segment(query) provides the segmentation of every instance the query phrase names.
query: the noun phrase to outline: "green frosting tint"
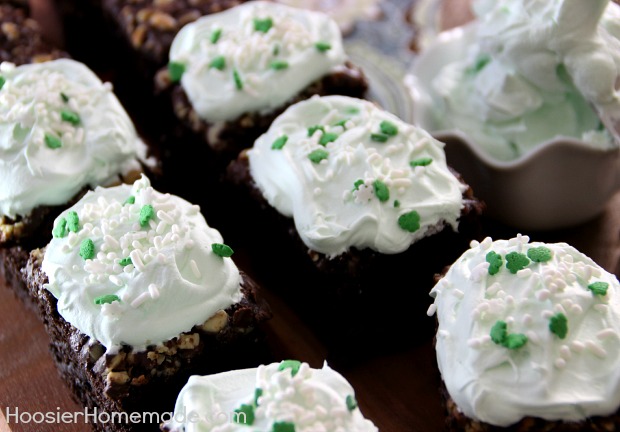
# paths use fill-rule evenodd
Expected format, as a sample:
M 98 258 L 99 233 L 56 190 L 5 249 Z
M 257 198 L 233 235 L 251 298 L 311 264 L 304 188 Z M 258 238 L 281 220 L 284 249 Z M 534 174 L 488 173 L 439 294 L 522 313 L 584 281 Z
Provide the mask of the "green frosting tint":
M 285 360 L 280 363 L 280 364 L 278 368 L 279 371 L 283 371 L 287 369 L 291 369 L 291 373 L 293 377 L 294 376 L 298 373 L 299 369 L 301 366 L 301 362 L 296 360 Z
M 530 260 L 524 254 L 516 252 L 512 252 L 505 255 L 506 261 L 506 267 L 512 274 L 516 274 L 520 270 L 524 269 L 530 264 Z
M 354 396 L 352 395 L 348 395 L 345 400 L 347 408 L 350 411 L 352 411 L 358 407 L 358 404 Z
M 112 294 L 108 294 L 108 295 L 99 296 L 94 299 L 94 303 L 97 305 L 109 304 L 115 301 L 120 302 L 120 298 L 116 295 Z
M 399 226 L 404 230 L 409 232 L 413 232 L 417 231 L 420 227 L 420 217 L 417 211 L 414 210 L 404 214 L 399 217 L 398 222 Z
M 508 333 L 507 328 L 507 322 L 500 320 L 498 320 L 491 329 L 490 334 L 491 340 L 495 343 L 509 349 L 517 349 L 521 347 L 527 343 L 527 337 L 523 334 L 512 333 Z
M 550 249 L 543 246 L 531 248 L 527 251 L 527 256 L 534 262 L 547 262 L 552 258 L 552 254 Z
M 282 135 L 282 136 L 276 139 L 273 143 L 271 147 L 274 150 L 281 150 L 284 146 L 288 140 L 288 136 L 286 135 Z
M 271 29 L 273 25 L 273 21 L 272 18 L 266 18 L 264 19 L 254 19 L 254 30 L 259 32 L 266 33 Z
M 486 260 L 489 264 L 488 273 L 491 275 L 496 275 L 499 271 L 503 264 L 503 260 L 500 254 L 493 251 L 489 251 L 486 256 Z
M 589 284 L 587 288 L 595 295 L 600 296 L 606 296 L 609 285 L 608 283 L 598 281 L 600 282 L 596 282 Z
M 184 73 L 186 68 L 184 64 L 179 62 L 175 62 L 173 61 L 169 63 L 168 64 L 168 71 L 170 79 L 173 83 L 178 82 L 180 81 L 182 76 Z
M 149 204 L 145 204 L 147 205 L 142 206 L 139 216 L 139 223 L 141 227 L 145 227 L 149 225 L 149 221 L 155 217 L 155 212 L 153 206 Z
M 317 164 L 321 162 L 323 160 L 328 158 L 329 154 L 326 150 L 319 149 L 312 151 L 308 156 L 308 157 L 312 162 Z
M 247 425 L 252 425 L 255 420 L 254 405 L 242 404 L 239 408 L 234 410 L 235 415 L 234 418 L 235 423 Z
M 90 239 L 86 238 L 88 239 L 85 239 L 81 242 L 79 250 L 79 254 L 84 260 L 91 259 L 95 257 L 95 247 L 94 242 Z
M 386 184 L 380 180 L 376 180 L 373 182 L 373 186 L 376 197 L 382 202 L 385 202 L 389 200 L 390 196 L 389 190 Z
M 56 149 L 62 147 L 62 141 L 56 136 L 50 133 L 45 133 L 44 137 L 44 141 L 47 146 L 51 149 Z
M 567 317 L 561 313 L 557 313 L 550 318 L 549 325 L 549 329 L 553 334 L 557 335 L 560 339 L 564 339 L 566 337 L 568 330 Z
M 274 423 L 272 427 L 272 432 L 295 432 L 295 425 L 291 422 L 274 422 Z
M 217 243 L 213 243 L 211 246 L 212 251 L 217 255 L 224 258 L 225 257 L 230 257 L 232 256 L 234 252 L 232 248 L 231 249 L 228 245 Z
M 331 49 L 331 44 L 324 42 L 317 42 L 315 45 L 315 46 L 319 52 L 325 52 Z

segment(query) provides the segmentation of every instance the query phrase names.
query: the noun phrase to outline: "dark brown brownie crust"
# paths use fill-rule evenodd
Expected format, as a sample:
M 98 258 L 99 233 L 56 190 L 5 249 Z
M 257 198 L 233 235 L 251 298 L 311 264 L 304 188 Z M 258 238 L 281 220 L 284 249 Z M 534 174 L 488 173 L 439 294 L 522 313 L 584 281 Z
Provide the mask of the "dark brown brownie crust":
M 36 302 L 50 338 L 50 348 L 61 375 L 71 388 L 77 400 L 92 411 L 96 408 L 100 412 L 172 412 L 178 393 L 190 375 L 212 373 L 238 368 L 255 366 L 268 360 L 258 325 L 271 316 L 268 305 L 260 298 L 256 284 L 242 272 L 242 300 L 224 311 L 220 311 L 206 322 L 160 345 L 147 347 L 145 351 L 134 352 L 130 346 L 124 346 L 117 352 L 109 354 L 99 342 L 94 341 L 67 322 L 58 314 L 56 298 L 43 287 L 48 278 L 41 270 L 43 251 L 38 249 L 32 252 L 24 272 L 31 295 Z M 92 424 L 93 430 L 118 431 L 157 430 L 157 425 L 151 424 Z

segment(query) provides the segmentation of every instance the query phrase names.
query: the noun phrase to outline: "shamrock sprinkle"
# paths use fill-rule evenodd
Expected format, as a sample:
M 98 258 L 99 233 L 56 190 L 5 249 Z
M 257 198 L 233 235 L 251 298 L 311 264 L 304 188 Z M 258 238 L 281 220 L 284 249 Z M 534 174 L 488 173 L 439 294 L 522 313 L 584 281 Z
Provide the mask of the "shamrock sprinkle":
M 331 49 L 331 44 L 324 42 L 317 42 L 315 45 L 316 49 L 321 52 L 325 52 Z
M 73 125 L 77 125 L 81 122 L 80 116 L 76 113 L 72 111 L 66 110 L 62 110 L 61 113 L 61 118 L 62 120 L 72 124 Z
M 608 291 L 609 283 L 599 281 L 589 284 L 587 288 L 595 295 L 601 296 L 605 296 L 607 293 L 607 289 Z
M 433 160 L 432 158 L 421 158 L 417 159 L 410 161 L 410 166 L 412 167 L 423 166 L 427 166 L 431 164 Z
M 2 76 L 0 76 L 0 89 L 2 89 L 2 88 L 6 82 L 6 79 Z
M 281 150 L 284 146 L 286 143 L 288 139 L 288 136 L 286 135 L 282 135 L 273 142 L 271 148 L 275 150 Z
M 353 189 L 354 191 L 359 190 L 359 187 L 364 184 L 364 180 L 360 179 L 359 179 L 354 182 L 354 187 Z
M 259 32 L 266 33 L 271 29 L 273 25 L 273 21 L 270 17 L 263 19 L 254 18 L 254 30 Z
M 398 128 L 395 124 L 388 121 L 382 121 L 380 124 L 380 129 L 383 134 L 390 136 L 394 136 L 398 134 Z
M 491 59 L 488 55 L 485 55 L 478 57 L 473 65 L 469 67 L 465 70 L 465 73 L 469 75 L 475 74 L 481 71 L 491 60 Z
M 235 86 L 238 90 L 242 90 L 243 88 L 243 82 L 237 70 L 233 70 L 233 78 L 235 85 Z
M 217 243 L 213 243 L 211 246 L 213 252 L 217 255 L 221 257 L 231 257 L 234 253 L 233 249 L 228 246 L 224 244 Z
M 399 200 L 395 200 L 393 204 L 394 207 L 396 208 L 400 207 L 400 202 Z
M 65 94 L 66 93 L 60 92 L 60 96 L 63 102 L 66 103 L 69 101 L 69 97 Z
M 567 318 L 563 313 L 558 313 L 550 317 L 549 324 L 549 329 L 553 334 L 557 335 L 560 339 L 564 339 L 566 336 L 568 331 Z
M 388 187 L 385 183 L 379 180 L 375 180 L 373 183 L 373 186 L 375 194 L 379 200 L 379 201 L 384 202 L 388 200 L 390 196 Z
M 275 44 L 273 48 L 272 53 L 275 57 L 276 56 L 280 53 L 280 46 L 277 44 Z
M 112 294 L 108 294 L 108 295 L 99 296 L 94 299 L 94 303 L 97 305 L 109 304 L 115 301 L 120 302 L 120 298 L 116 295 Z
M 543 246 L 531 248 L 527 251 L 527 256 L 534 262 L 544 262 L 549 261 L 552 257 L 551 250 Z
M 512 333 L 514 334 L 509 334 L 506 339 L 504 346 L 509 349 L 517 349 L 523 346 L 527 343 L 528 339 L 526 335 L 522 334 L 516 334 Z
M 524 254 L 516 252 L 511 252 L 506 255 L 506 267 L 512 274 L 516 274 L 518 271 L 523 269 L 529 265 L 530 261 Z
M 149 225 L 149 221 L 155 217 L 155 212 L 153 206 L 149 204 L 145 204 L 140 210 L 139 218 L 139 222 L 141 227 L 145 227 Z
M 173 82 L 179 82 L 181 78 L 184 73 L 186 68 L 184 64 L 179 62 L 171 61 L 168 65 L 168 71 L 170 79 Z
M 319 125 L 315 125 L 308 128 L 308 137 L 310 137 L 318 130 L 322 130 L 320 131 L 325 132 L 324 127 Z
M 489 264 L 488 272 L 490 275 L 494 275 L 498 273 L 500 269 L 503 264 L 503 260 L 500 254 L 493 251 L 489 251 L 486 256 L 486 260 Z
M 67 222 L 67 221 L 64 217 L 59 219 L 56 225 L 52 231 L 53 237 L 58 238 L 62 238 L 66 236 L 68 232 L 66 228 Z
M 125 200 L 124 204 L 134 204 L 135 202 L 135 196 L 130 196 Z
M 315 150 L 308 155 L 308 157 L 313 163 L 317 164 L 321 162 L 323 160 L 328 158 L 329 154 L 327 151 L 320 149 L 316 150 Z
M 254 394 L 254 405 L 257 406 L 258 406 L 258 401 L 259 397 L 261 397 L 263 393 L 263 390 L 260 388 L 256 388 Z
M 343 119 L 333 124 L 333 126 L 340 126 L 344 128 L 345 128 L 346 122 L 349 120 L 347 119 Z
M 222 29 L 217 29 L 212 32 L 210 37 L 210 41 L 212 44 L 216 44 L 219 40 L 222 34 Z
M 319 145 L 326 146 L 328 143 L 333 142 L 338 138 L 338 134 L 332 133 L 323 133 L 319 141 Z
M 495 343 L 499 345 L 504 345 L 508 334 L 507 329 L 507 323 L 503 321 L 499 320 L 492 326 L 490 334 L 491 340 Z
M 286 69 L 289 67 L 289 63 L 285 61 L 274 61 L 270 63 L 270 68 L 276 70 L 281 70 Z
M 119 265 L 123 267 L 127 266 L 128 265 L 133 264 L 131 257 L 124 257 L 126 258 L 122 258 L 119 262 Z
M 404 214 L 399 217 L 398 222 L 399 226 L 404 230 L 409 232 L 413 232 L 417 231 L 420 227 L 420 217 L 417 211 L 414 210 Z
M 371 140 L 375 142 L 379 142 L 384 143 L 389 139 L 389 136 L 384 134 L 374 133 L 372 133 L 371 136 Z
M 348 410 L 351 411 L 352 411 L 358 407 L 358 404 L 354 396 L 352 395 L 348 395 L 346 398 L 346 405 Z
M 76 232 L 76 234 L 79 230 L 79 218 L 77 212 L 73 211 L 69 211 L 67 215 L 67 229 L 72 232 Z
M 255 422 L 254 405 L 242 404 L 240 408 L 233 410 L 237 415 L 234 416 L 234 422 L 247 425 L 251 425 Z
M 272 432 L 295 432 L 295 427 L 294 423 L 290 422 L 282 421 L 284 422 L 274 422 L 272 428 Z
M 62 141 L 57 137 L 49 133 L 45 133 L 44 138 L 45 143 L 48 147 L 52 149 L 56 149 L 62 147 Z
M 80 245 L 79 251 L 79 255 L 85 260 L 91 259 L 95 257 L 95 247 L 94 243 L 91 239 L 87 238 L 82 241 Z
M 287 369 L 291 369 L 291 375 L 294 377 L 298 372 L 301 366 L 301 362 L 296 360 L 285 360 L 280 363 L 280 364 L 278 368 L 278 371 L 283 371 Z
M 216 56 L 218 57 L 213 58 L 209 64 L 209 68 L 214 68 L 220 70 L 220 71 L 225 69 L 226 65 L 226 60 L 224 56 Z

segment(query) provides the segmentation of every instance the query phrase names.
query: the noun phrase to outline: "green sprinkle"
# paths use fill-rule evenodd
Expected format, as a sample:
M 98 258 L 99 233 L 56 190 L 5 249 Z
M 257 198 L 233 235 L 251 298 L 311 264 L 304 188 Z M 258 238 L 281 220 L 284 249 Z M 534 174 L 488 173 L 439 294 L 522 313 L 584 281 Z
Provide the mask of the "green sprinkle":
M 595 295 L 602 296 L 606 296 L 609 285 L 608 283 L 599 281 L 600 282 L 596 282 L 589 284 L 587 288 Z
M 237 70 L 233 70 L 233 77 L 235 84 L 235 85 L 238 90 L 242 90 L 243 88 L 243 82 Z
M 286 69 L 289 67 L 289 63 L 285 61 L 274 61 L 270 63 L 270 68 L 276 70 L 281 70 Z
M 211 246 L 213 252 L 217 255 L 221 257 L 231 257 L 234 253 L 233 249 L 228 246 L 224 244 L 217 243 L 213 243 Z
M 273 25 L 273 21 L 272 18 L 267 17 L 269 18 L 261 19 L 255 18 L 254 21 L 254 30 L 259 32 L 266 33 L 271 29 Z
M 331 44 L 324 42 L 316 42 L 315 45 L 316 49 L 321 52 L 325 52 L 331 49 Z
M 56 149 L 62 147 L 62 141 L 57 137 L 49 133 L 45 133 L 44 138 L 44 140 L 47 146 L 52 149 Z
M 278 368 L 278 371 L 283 371 L 287 369 L 291 369 L 291 375 L 294 377 L 298 372 L 301 366 L 301 362 L 296 360 L 285 360 L 280 363 L 280 364 Z
M 72 111 L 66 110 L 62 110 L 61 113 L 61 118 L 64 122 L 65 121 L 74 125 L 78 125 L 79 124 L 81 119 L 80 118 L 79 114 L 76 113 Z
M 552 254 L 551 250 L 543 246 L 531 248 L 527 251 L 527 256 L 534 262 L 547 262 L 552 258 Z
M 220 70 L 220 71 L 225 69 L 226 65 L 226 60 L 224 56 L 216 56 L 209 64 L 209 68 L 214 68 Z
M 512 274 L 516 274 L 520 270 L 524 269 L 526 267 L 530 264 L 530 260 L 524 254 L 516 252 L 512 252 L 506 255 L 506 267 Z
M 294 423 L 285 421 L 283 422 L 274 422 L 272 428 L 272 432 L 295 432 L 295 427 Z
M 273 142 L 271 148 L 275 150 L 281 150 L 287 142 L 288 138 L 288 136 L 286 135 L 282 135 Z
M 319 141 L 319 144 L 325 146 L 329 143 L 333 142 L 337 139 L 339 135 L 334 133 L 326 133 L 324 132 L 321 137 Z
M 168 65 L 168 69 L 170 80 L 173 82 L 179 82 L 186 69 L 185 65 L 183 63 L 171 61 Z
M 491 329 L 490 334 L 491 340 L 495 343 L 503 346 L 505 343 L 508 335 L 507 328 L 507 323 L 503 321 L 498 320 Z
M 234 422 L 246 425 L 251 425 L 255 422 L 254 405 L 242 404 L 240 408 L 234 410 L 235 415 L 234 418 Z
M 279 55 L 280 51 L 280 46 L 277 44 L 275 44 L 272 51 L 273 55 L 275 56 Z
M 140 210 L 139 217 L 139 222 L 141 227 L 145 227 L 149 225 L 149 221 L 155 217 L 155 211 L 152 205 L 148 204 L 142 206 Z
M 212 32 L 210 37 L 210 41 L 212 44 L 216 44 L 219 40 L 222 34 L 222 29 L 217 29 Z
M 409 162 L 411 167 L 423 166 L 427 166 L 431 164 L 433 160 L 432 158 L 420 158 Z
M 396 208 L 400 207 L 400 202 L 399 200 L 395 200 L 393 204 L 394 207 Z
M 120 298 L 116 295 L 112 294 L 108 294 L 108 295 L 99 296 L 94 299 L 94 303 L 97 305 L 109 304 L 115 301 L 120 302 Z
M 507 335 L 504 345 L 505 347 L 509 349 L 517 349 L 523 346 L 527 343 L 528 339 L 526 335 L 522 334 L 513 334 L 515 333 Z
M 372 133 L 371 136 L 371 140 L 377 142 L 386 143 L 389 138 L 389 136 L 384 134 L 374 133 Z
M 318 130 L 322 130 L 320 131 L 325 132 L 325 130 L 323 126 L 319 125 L 315 125 L 308 128 L 308 137 L 310 137 Z
M 69 101 L 69 97 L 65 94 L 66 93 L 60 92 L 60 96 L 63 102 L 66 103 Z
M 380 129 L 383 134 L 390 136 L 396 136 L 398 133 L 398 127 L 394 124 L 388 121 L 382 121 L 380 124 Z
M 6 82 L 6 79 L 2 76 L 0 76 L 0 89 L 2 89 L 2 88 Z
M 79 230 L 79 218 L 77 212 L 73 211 L 69 211 L 67 215 L 67 228 L 69 231 L 77 233 Z
M 568 331 L 567 318 L 563 313 L 557 313 L 550 318 L 549 325 L 549 329 L 553 334 L 557 335 L 560 339 L 564 339 L 566 336 Z
M 352 411 L 358 407 L 358 404 L 354 396 L 352 395 L 348 395 L 346 398 L 346 405 L 348 410 L 351 411 Z
M 127 266 L 128 265 L 132 264 L 132 260 L 131 257 L 128 257 L 124 258 L 119 261 L 119 265 L 123 267 Z
M 95 257 L 95 247 L 94 242 L 90 239 L 86 238 L 88 239 L 85 239 L 81 242 L 79 250 L 79 254 L 84 260 L 91 259 Z
M 373 182 L 373 186 L 375 194 L 379 200 L 379 201 L 384 202 L 388 200 L 390 196 L 389 189 L 385 183 L 380 180 L 376 180 Z
M 486 260 L 489 264 L 488 272 L 490 275 L 494 275 L 498 273 L 500 269 L 503 264 L 503 260 L 500 254 L 493 251 L 489 251 L 486 256 Z
M 418 212 L 414 210 L 404 214 L 399 217 L 398 222 L 399 226 L 404 230 L 409 232 L 413 232 L 417 231 L 420 227 L 420 216 Z
M 469 67 L 465 70 L 466 74 L 474 74 L 480 72 L 491 60 L 490 56 L 486 55 L 485 55 L 478 57 L 478 58 L 474 64 L 474 65 Z
M 346 113 L 351 114 L 359 114 L 360 110 L 360 109 L 354 106 L 350 106 L 345 109 L 345 111 Z
M 346 122 L 350 119 L 343 119 L 333 124 L 333 126 L 340 126 L 344 128 L 345 128 Z
M 319 163 L 323 160 L 328 158 L 329 154 L 328 152 L 322 149 L 317 149 L 309 154 L 308 157 L 312 162 L 317 164 Z
M 130 196 L 125 200 L 124 204 L 134 204 L 135 202 L 135 196 Z
M 258 406 L 258 400 L 263 394 L 263 390 L 260 388 L 256 388 L 254 394 L 254 405 L 257 406 Z
M 364 180 L 360 179 L 359 179 L 354 182 L 354 186 L 353 190 L 359 190 L 359 187 L 364 184 Z
M 52 231 L 53 237 L 58 238 L 62 238 L 66 236 L 68 232 L 66 228 L 67 222 L 67 221 L 64 217 L 59 219 L 56 225 Z

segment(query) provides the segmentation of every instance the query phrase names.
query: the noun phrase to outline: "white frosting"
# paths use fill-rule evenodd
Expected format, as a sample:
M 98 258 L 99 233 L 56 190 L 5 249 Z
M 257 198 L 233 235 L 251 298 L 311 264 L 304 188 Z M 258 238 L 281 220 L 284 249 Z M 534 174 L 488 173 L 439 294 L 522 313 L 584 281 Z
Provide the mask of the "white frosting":
M 174 432 L 257 432 L 271 431 L 275 422 L 293 422 L 296 432 L 328 431 L 333 432 L 343 431 L 370 432 L 378 431 L 371 421 L 365 419 L 356 405 L 353 388 L 342 376 L 325 364 L 322 369 L 311 369 L 307 363 L 302 363 L 294 376 L 291 368 L 281 369 L 279 362 L 257 368 L 233 371 L 207 376 L 192 376 L 178 396 L 173 419 L 165 424 Z M 234 412 L 243 405 L 251 406 L 255 418 L 251 425 L 248 417 L 235 417 Z M 255 400 L 256 388 L 262 389 L 262 395 Z
M 462 205 L 463 186 L 447 168 L 443 146 L 424 131 L 406 123 L 367 101 L 341 96 L 329 96 L 312 98 L 289 107 L 255 143 L 254 147 L 248 152 L 251 174 L 266 200 L 282 214 L 293 218 L 300 237 L 309 248 L 333 257 L 353 247 L 358 249 L 371 248 L 381 253 L 399 253 L 424 236 L 433 233 L 439 223 L 444 221 L 456 230 Z M 399 218 L 413 211 L 420 215 L 420 228 L 410 232 L 400 227 Z M 385 143 L 371 140 L 371 134 L 381 134 L 381 122 L 387 122 L 397 127 L 398 131 L 395 136 L 386 136 Z M 389 199 L 381 201 L 375 191 L 374 185 L 378 180 L 389 188 Z M 311 162 L 309 154 L 322 150 L 329 156 L 319 163 Z M 433 161 L 426 166 L 411 167 L 409 162 L 428 157 Z M 282 150 L 272 149 L 272 144 L 285 135 L 288 139 Z M 319 143 L 325 132 L 338 137 L 324 146 Z M 324 126 L 324 131 L 318 130 L 309 138 L 307 129 L 316 125 Z M 363 179 L 363 184 L 355 188 L 355 182 Z M 344 125 L 333 125 L 344 120 Z
M 469 417 L 502 427 L 510 425 L 527 416 L 537 417 L 549 420 L 579 421 L 595 415 L 605 416 L 614 413 L 620 405 L 620 286 L 615 276 L 606 272 L 590 259 L 567 244 L 530 243 L 525 235 L 509 240 L 473 242 L 472 247 L 457 260 L 431 293 L 436 299 L 430 311 L 436 310 L 439 325 L 436 344 L 438 365 L 449 393 L 461 411 Z M 528 255 L 530 249 L 544 247 L 550 251 L 552 258 L 543 262 L 530 261 L 526 267 L 513 274 L 506 266 L 506 255 L 515 252 Z M 491 329 L 500 320 L 506 322 L 508 334 L 525 334 L 527 342 L 518 349 L 510 349 L 490 340 Z M 566 317 L 568 330 L 564 337 L 550 330 L 551 317 L 559 313 Z M 503 263 L 496 275 L 491 275 L 486 257 L 491 250 L 502 256 Z M 607 295 L 596 295 L 587 286 L 597 282 L 608 283 Z
M 62 59 L 42 63 L 17 66 L 7 63 L 0 64 L 0 74 L 6 81 L 0 91 L 0 210 L 0 216 L 28 215 L 38 205 L 59 205 L 67 202 L 84 187 L 110 183 L 129 171 L 141 169 L 137 158 L 145 159 L 146 147 L 138 137 L 130 119 L 113 93 L 109 84 L 103 84 L 92 71 L 82 64 L 69 59 Z M 45 134 L 50 134 L 59 139 L 62 146 L 53 148 L 46 144 Z M 79 121 L 74 124 L 61 118 L 61 111 L 77 114 Z M 68 97 L 67 101 L 63 100 L 61 93 Z
M 620 91 L 616 85 L 620 73 L 620 6 L 605 0 L 506 0 L 494 1 L 482 0 L 475 3 L 476 21 L 460 33 L 453 33 L 451 37 L 462 38 L 470 49 L 454 51 L 454 57 L 438 74 L 433 84 L 438 109 L 436 115 L 437 129 L 459 129 L 492 156 L 500 160 L 515 159 L 540 144 L 560 136 L 579 139 L 596 148 L 609 149 L 615 145 L 611 135 L 602 126 L 599 116 L 620 122 Z
M 331 69 L 344 63 L 345 57 L 338 25 L 324 14 L 261 1 L 252 1 L 216 14 L 207 15 L 183 27 L 173 41 L 170 52 L 170 61 L 185 64 L 185 70 L 181 79 L 181 84 L 193 107 L 200 117 L 211 122 L 234 119 L 246 112 L 267 112 L 279 107 L 314 81 L 327 74 Z M 255 30 L 255 20 L 271 19 L 272 25 L 267 32 Z M 226 61 L 222 70 L 209 66 L 213 60 L 221 55 Z M 320 42 L 329 44 L 330 48 L 321 52 L 315 45 Z M 273 62 L 283 62 L 289 66 L 281 69 L 272 68 Z M 222 31 L 216 43 L 210 41 L 215 31 Z M 243 87 L 239 89 L 234 78 L 235 70 Z
M 209 227 L 200 212 L 199 208 L 178 197 L 160 193 L 154 190 L 145 176 L 132 186 L 126 185 L 110 188 L 99 188 L 86 194 L 78 203 L 59 216 L 55 222 L 55 232 L 63 220 L 69 220 L 71 210 L 79 216 L 79 232 L 69 232 L 61 237 L 56 231 L 45 252 L 42 268 L 50 281 L 46 287 L 58 300 L 58 310 L 61 316 L 83 333 L 99 341 L 109 350 L 122 344 L 129 344 L 138 349 L 168 340 L 204 322 L 219 310 L 227 308 L 240 300 L 240 273 L 230 258 L 223 258 L 212 252 L 212 243 L 222 244 L 222 238 L 218 231 Z M 85 259 L 80 254 L 81 245 L 88 239 L 93 241 L 96 253 L 92 259 Z M 143 227 L 139 221 L 142 208 L 150 204 L 154 210 L 154 217 Z M 116 295 L 120 300 L 100 305 L 94 300 L 105 295 Z M 135 197 L 135 204 L 123 204 L 131 196 Z M 121 260 L 131 257 L 131 264 L 123 266 Z

